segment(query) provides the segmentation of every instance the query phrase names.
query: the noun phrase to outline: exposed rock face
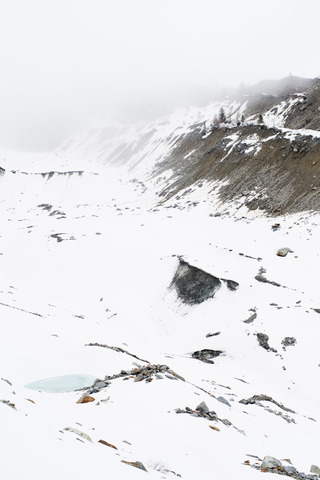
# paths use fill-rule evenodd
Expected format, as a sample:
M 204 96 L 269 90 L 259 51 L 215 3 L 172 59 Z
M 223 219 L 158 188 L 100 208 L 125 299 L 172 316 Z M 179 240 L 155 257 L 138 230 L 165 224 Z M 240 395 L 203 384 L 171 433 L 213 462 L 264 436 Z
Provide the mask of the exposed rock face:
M 92 440 L 86 433 L 72 427 L 66 427 L 62 430 L 71 432 L 75 434 L 79 437 L 83 438 L 88 441 L 91 442 L 92 442 Z
M 285 79 L 280 90 L 280 96 L 251 94 L 248 99 L 245 117 L 254 120 L 227 127 L 227 125 L 212 128 L 210 134 L 204 137 L 196 125 L 193 131 L 187 134 L 167 158 L 158 164 L 156 174 L 161 174 L 170 169 L 177 174 L 161 193 L 161 197 L 168 199 L 205 181 L 209 183 L 219 180 L 226 183 L 218 192 L 222 202 L 234 201 L 236 198 L 250 209 L 261 209 L 270 214 L 280 214 L 320 208 L 320 198 L 317 191 L 320 187 L 319 179 L 320 127 L 320 79 L 307 82 L 297 82 L 292 90 L 290 79 Z M 284 119 L 278 123 L 286 128 L 301 129 L 315 129 L 314 135 L 305 130 L 295 131 L 291 137 L 280 127 L 273 127 L 257 123 L 258 114 L 272 116 L 276 119 L 286 107 Z M 181 161 L 192 151 L 192 163 Z M 244 98 L 240 96 L 236 99 L 241 102 Z M 296 94 L 299 87 L 303 90 Z M 231 142 L 232 137 L 237 139 Z
M 179 260 L 179 264 L 170 286 L 169 289 L 175 289 L 180 300 L 184 303 L 191 305 L 199 304 L 208 299 L 213 298 L 216 293 L 221 287 L 223 282 L 225 282 L 229 290 L 234 291 L 239 287 L 239 284 L 233 280 L 221 279 L 200 269 L 197 267 L 191 265 L 180 257 Z

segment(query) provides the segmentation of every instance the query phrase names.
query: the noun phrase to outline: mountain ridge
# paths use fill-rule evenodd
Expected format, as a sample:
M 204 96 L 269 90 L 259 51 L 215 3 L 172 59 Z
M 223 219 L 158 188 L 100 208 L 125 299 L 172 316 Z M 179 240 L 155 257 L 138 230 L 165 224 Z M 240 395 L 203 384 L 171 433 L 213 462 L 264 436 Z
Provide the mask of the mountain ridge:
M 195 108 L 166 117 L 143 127 L 124 127 L 122 134 L 111 139 L 103 129 L 98 129 L 91 133 L 84 133 L 59 150 L 59 154 L 78 157 L 87 156 L 89 151 L 93 162 L 114 165 L 126 165 L 130 172 L 141 181 L 153 179 L 155 185 L 165 180 L 162 189 L 158 192 L 161 202 L 173 199 L 177 195 L 182 194 L 185 189 L 197 189 L 198 183 L 208 183 L 207 195 L 210 202 L 209 184 L 215 185 L 217 181 L 227 185 L 220 188 L 221 201 L 241 200 L 248 208 L 260 209 L 268 213 L 288 213 L 320 209 L 319 187 L 320 117 L 320 79 L 311 80 L 289 77 L 290 82 L 285 90 L 288 79 L 275 82 L 271 90 L 282 93 L 278 95 L 260 94 L 235 96 L 199 109 Z M 225 114 L 226 122 L 218 122 L 218 115 L 222 108 Z

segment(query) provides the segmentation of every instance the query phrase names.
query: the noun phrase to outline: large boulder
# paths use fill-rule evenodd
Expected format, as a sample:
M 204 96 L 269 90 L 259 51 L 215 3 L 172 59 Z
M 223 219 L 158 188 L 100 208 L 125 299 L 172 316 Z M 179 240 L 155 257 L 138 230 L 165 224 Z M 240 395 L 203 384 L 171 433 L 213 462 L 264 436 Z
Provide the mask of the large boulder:
M 239 287 L 239 284 L 233 280 L 221 279 L 190 264 L 181 258 L 179 258 L 179 264 L 170 286 L 170 290 L 175 289 L 180 300 L 184 303 L 191 305 L 199 304 L 208 299 L 213 297 L 221 287 L 223 281 L 229 290 L 234 291 Z
M 277 469 L 282 469 L 282 462 L 274 457 L 269 456 L 265 456 L 262 461 L 260 469 L 262 471 L 275 470 L 273 469 L 279 470 Z

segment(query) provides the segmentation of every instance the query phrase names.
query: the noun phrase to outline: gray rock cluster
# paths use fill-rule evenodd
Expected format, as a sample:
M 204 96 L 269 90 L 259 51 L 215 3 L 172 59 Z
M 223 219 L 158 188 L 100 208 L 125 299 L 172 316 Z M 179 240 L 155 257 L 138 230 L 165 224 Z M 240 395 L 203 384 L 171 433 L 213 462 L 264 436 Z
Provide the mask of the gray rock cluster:
M 262 472 L 277 473 L 275 474 L 287 476 L 293 478 L 297 480 L 319 480 L 320 469 L 316 466 L 312 465 L 310 469 L 311 474 L 307 474 L 303 472 L 299 472 L 293 465 L 285 465 L 278 459 L 274 457 L 269 456 L 265 456 L 261 462 L 260 466 L 256 464 L 252 464 L 251 467 L 259 470 Z M 245 462 L 248 466 L 251 462 Z
M 293 346 L 296 344 L 296 339 L 293 337 L 286 337 L 282 340 L 283 350 L 287 349 L 284 347 Z
M 204 401 L 197 406 L 195 410 L 192 409 L 188 407 L 185 407 L 185 409 L 181 409 L 179 408 L 174 411 L 178 414 L 185 413 L 186 413 L 191 415 L 195 417 L 199 417 L 204 418 L 208 420 L 213 420 L 217 421 L 218 419 L 217 415 L 214 411 L 210 411 L 208 407 Z
M 104 380 L 97 379 L 94 383 L 92 387 L 91 386 L 87 393 L 95 393 L 108 386 L 112 380 L 120 378 L 124 380 L 134 379 L 134 382 L 138 382 L 142 381 L 151 382 L 153 378 L 160 379 L 168 378 L 171 380 L 180 380 L 185 381 L 185 379 L 172 370 L 166 365 L 153 365 L 149 364 L 145 366 L 139 366 L 134 368 L 130 370 L 121 370 L 120 374 L 115 374 L 111 376 L 106 376 Z

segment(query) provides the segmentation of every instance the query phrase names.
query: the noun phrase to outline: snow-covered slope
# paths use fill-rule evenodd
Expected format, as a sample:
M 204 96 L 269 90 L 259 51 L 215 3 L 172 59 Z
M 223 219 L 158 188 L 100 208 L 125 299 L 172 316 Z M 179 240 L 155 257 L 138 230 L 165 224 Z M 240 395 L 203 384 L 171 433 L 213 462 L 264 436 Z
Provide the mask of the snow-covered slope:
M 119 143 L 106 143 L 103 148 L 78 141 L 72 160 L 71 149 L 63 155 L 26 159 L 12 157 L 9 152 L 1 165 L 5 170 L 1 176 L 0 289 L 1 337 L 0 356 L 1 478 L 62 480 L 109 477 L 115 479 L 156 478 L 180 478 L 259 479 L 262 474 L 271 479 L 271 473 L 260 473 L 261 460 L 267 455 L 277 457 L 290 472 L 288 458 L 298 472 L 308 473 L 312 464 L 319 465 L 319 356 L 320 302 L 315 273 L 319 268 L 319 213 L 307 213 L 267 219 L 242 207 L 202 201 L 191 208 L 192 192 L 176 204 L 161 204 L 155 207 L 139 182 L 132 182 L 124 169 L 102 166 L 91 160 L 104 159 Z M 139 149 L 134 155 L 130 136 L 129 165 L 149 169 L 149 165 L 167 153 L 189 127 L 187 120 L 180 130 L 160 126 Z M 86 390 L 74 391 L 73 381 L 82 382 Z M 283 257 L 276 254 L 282 246 L 291 250 Z M 209 287 L 211 281 L 218 285 L 213 297 Z M 203 292 L 209 292 L 209 298 L 200 302 Z

